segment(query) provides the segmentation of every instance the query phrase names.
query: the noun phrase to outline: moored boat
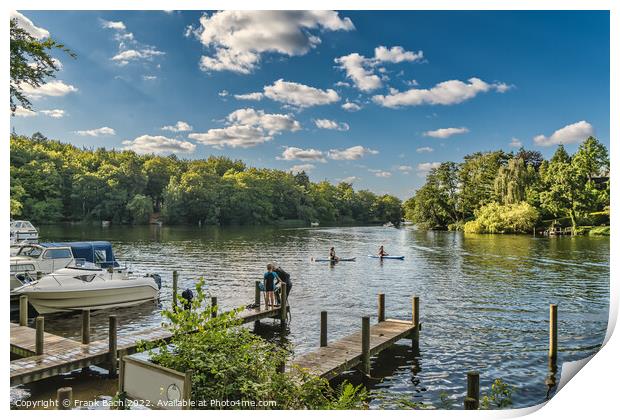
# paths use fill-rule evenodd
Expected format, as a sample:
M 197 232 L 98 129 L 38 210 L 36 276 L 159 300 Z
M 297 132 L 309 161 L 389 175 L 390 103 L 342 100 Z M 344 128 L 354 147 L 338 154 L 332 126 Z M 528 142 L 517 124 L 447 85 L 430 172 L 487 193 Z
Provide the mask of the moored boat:
M 29 302 L 39 314 L 74 311 L 86 309 L 104 309 L 137 305 L 157 298 L 161 284 L 159 276 L 153 275 L 143 277 L 133 276 L 124 269 L 105 269 L 92 266 L 86 267 L 69 267 L 60 269 L 37 280 L 31 282 L 14 290 L 14 293 L 27 295 Z

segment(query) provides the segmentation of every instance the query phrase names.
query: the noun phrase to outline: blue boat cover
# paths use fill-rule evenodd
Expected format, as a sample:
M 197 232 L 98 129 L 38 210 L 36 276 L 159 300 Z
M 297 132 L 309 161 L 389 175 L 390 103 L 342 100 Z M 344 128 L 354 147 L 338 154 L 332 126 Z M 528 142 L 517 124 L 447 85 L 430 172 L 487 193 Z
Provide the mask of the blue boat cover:
M 54 242 L 40 243 L 39 245 L 43 247 L 60 247 L 67 246 L 71 247 L 74 258 L 81 259 L 97 264 L 103 268 L 114 267 L 120 267 L 114 256 L 111 243 L 106 241 L 91 241 L 89 242 Z

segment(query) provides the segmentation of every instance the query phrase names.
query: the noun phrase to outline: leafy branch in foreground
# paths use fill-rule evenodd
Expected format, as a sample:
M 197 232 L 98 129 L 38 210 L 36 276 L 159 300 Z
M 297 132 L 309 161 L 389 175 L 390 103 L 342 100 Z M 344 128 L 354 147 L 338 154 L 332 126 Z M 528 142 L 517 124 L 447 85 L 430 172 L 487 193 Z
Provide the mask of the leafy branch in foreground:
M 32 104 L 24 92 L 22 84 L 26 84 L 34 88 L 41 87 L 46 77 L 55 77 L 55 73 L 60 70 L 59 62 L 50 55 L 49 51 L 57 49 L 66 53 L 74 59 L 77 55 L 63 45 L 48 37 L 41 41 L 37 39 L 18 25 L 17 19 L 10 19 L 10 108 L 12 113 L 16 111 L 18 101 L 25 109 L 32 110 Z

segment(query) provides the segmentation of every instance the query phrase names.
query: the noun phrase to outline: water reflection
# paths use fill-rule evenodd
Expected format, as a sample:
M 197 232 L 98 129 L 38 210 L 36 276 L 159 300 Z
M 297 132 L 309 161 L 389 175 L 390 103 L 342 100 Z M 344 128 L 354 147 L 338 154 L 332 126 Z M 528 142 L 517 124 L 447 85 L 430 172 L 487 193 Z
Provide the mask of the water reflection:
M 591 355 L 600 345 L 606 332 L 609 297 L 609 238 L 536 238 L 526 235 L 466 235 L 455 232 L 434 232 L 376 227 L 299 229 L 183 227 L 124 227 L 96 228 L 77 225 L 66 227 L 42 227 L 41 236 L 48 240 L 111 240 L 120 259 L 128 262 L 135 273 L 156 272 L 162 276 L 161 302 L 113 311 L 119 318 L 119 333 L 136 331 L 161 324 L 160 309 L 171 304 L 172 270 L 179 270 L 179 289 L 192 288 L 201 276 L 205 276 L 208 292 L 216 297 L 223 310 L 245 305 L 254 301 L 254 282 L 261 279 L 266 263 L 275 260 L 291 275 L 294 286 L 290 299 L 292 320 L 284 337 L 280 336 L 279 321 L 266 321 L 258 333 L 272 340 L 289 344 L 297 355 L 318 347 L 321 310 L 328 311 L 328 340 L 338 338 L 358 330 L 361 316 L 372 314 L 376 323 L 376 294 L 385 293 L 387 318 L 411 319 L 411 295 L 420 296 L 422 329 L 418 349 L 412 348 L 411 340 L 405 340 L 372 360 L 372 388 L 397 397 L 376 403 L 376 407 L 397 407 L 397 399 L 440 406 L 443 392 L 456 399 L 455 407 L 462 407 L 467 370 L 480 370 L 483 392 L 498 377 L 517 388 L 512 398 L 517 408 L 543 402 L 547 396 L 551 377 L 547 361 L 548 337 L 548 304 L 559 304 L 558 328 L 560 352 L 557 364 Z M 80 338 L 80 316 L 67 315 L 45 319 L 48 331 L 69 337 Z M 326 257 L 330 246 L 335 246 L 341 256 L 358 257 L 356 262 L 332 264 L 310 262 L 312 257 Z M 92 314 L 93 339 L 106 338 L 109 310 Z M 406 255 L 405 261 L 384 261 L 366 258 L 382 244 L 390 254 Z M 29 385 L 12 391 L 25 390 L 35 398 L 42 398 L 41 386 Z M 351 372 L 342 377 L 360 382 L 362 378 L 359 373 Z M 98 392 L 93 382 L 91 395 L 95 398 Z M 78 383 L 88 389 L 89 380 Z M 554 370 L 553 381 L 562 374 Z

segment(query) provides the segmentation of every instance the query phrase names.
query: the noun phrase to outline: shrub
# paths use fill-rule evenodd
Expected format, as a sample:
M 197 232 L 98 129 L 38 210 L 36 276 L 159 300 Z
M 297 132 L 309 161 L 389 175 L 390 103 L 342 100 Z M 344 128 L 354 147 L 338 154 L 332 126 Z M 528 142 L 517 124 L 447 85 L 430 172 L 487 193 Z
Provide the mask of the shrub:
M 328 381 L 300 369 L 295 369 L 285 373 L 280 372 L 280 367 L 286 363 L 289 351 L 253 334 L 247 329 L 242 327 L 236 315 L 240 310 L 224 313 L 211 319 L 211 307 L 206 305 L 207 297 L 203 289 L 204 282 L 202 278 L 196 285 L 196 297 L 190 306 L 183 310 L 162 312 L 167 322 L 163 325 L 173 333 L 170 344 L 150 348 L 149 355 L 152 361 L 162 366 L 184 372 L 192 369 L 192 400 L 197 402 L 215 400 L 275 401 L 277 409 L 366 409 L 367 391 L 361 385 L 357 387 L 345 382 L 337 389 L 333 389 Z M 188 302 L 179 297 L 182 307 Z
M 610 227 L 608 226 L 598 226 L 600 227 L 595 227 L 590 230 L 589 233 L 590 236 L 610 236 Z
M 464 231 L 468 233 L 528 233 L 532 231 L 539 217 L 538 211 L 532 206 L 526 202 L 504 205 L 494 202 L 479 208 L 475 213 L 476 219 L 465 223 L 464 227 Z

